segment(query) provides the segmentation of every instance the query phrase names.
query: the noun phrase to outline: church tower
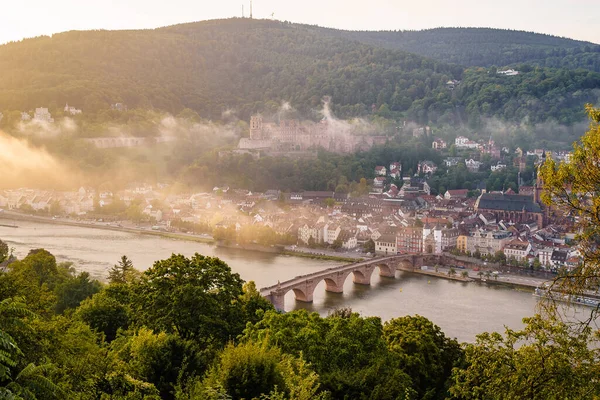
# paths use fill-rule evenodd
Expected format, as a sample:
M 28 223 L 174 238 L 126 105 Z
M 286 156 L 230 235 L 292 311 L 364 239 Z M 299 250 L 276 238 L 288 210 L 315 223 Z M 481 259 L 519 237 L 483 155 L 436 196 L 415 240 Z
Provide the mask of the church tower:
M 541 173 L 541 168 L 544 164 L 546 160 L 546 155 L 545 150 L 542 154 L 540 162 L 537 167 L 536 176 L 536 181 L 534 189 L 534 197 L 533 199 L 535 204 L 541 204 L 541 194 L 543 189 L 544 183 L 540 171 Z

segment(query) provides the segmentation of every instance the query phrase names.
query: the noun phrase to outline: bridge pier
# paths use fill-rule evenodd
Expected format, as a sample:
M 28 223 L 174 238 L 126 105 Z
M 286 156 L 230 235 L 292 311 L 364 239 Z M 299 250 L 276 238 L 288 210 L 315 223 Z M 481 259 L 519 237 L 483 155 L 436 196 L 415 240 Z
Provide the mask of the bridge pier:
M 268 296 L 269 301 L 272 303 L 276 310 L 281 312 L 285 311 L 285 293 L 274 292 L 270 292 L 272 293 Z
M 334 275 L 324 279 L 326 286 L 325 290 L 329 292 L 338 293 L 342 293 L 343 289 L 344 283 L 348 274 L 347 272 L 339 271 Z
M 312 303 L 313 301 L 313 295 L 314 287 L 309 290 L 304 291 L 296 288 L 292 289 L 294 292 L 296 301 L 299 301 L 307 303 Z
M 375 268 L 379 267 L 379 276 L 394 278 L 396 269 L 410 265 L 411 269 L 430 259 L 424 260 L 424 256 L 400 255 L 390 256 L 356 262 L 351 264 L 331 268 L 318 272 L 296 277 L 285 282 L 279 282 L 275 285 L 263 288 L 260 291 L 261 295 L 269 300 L 278 311 L 284 311 L 284 306 L 285 296 L 291 289 L 294 292 L 296 301 L 306 302 L 309 303 L 313 301 L 313 293 L 317 285 L 323 280 L 325 281 L 325 289 L 330 292 L 342 294 L 344 283 L 349 274 L 353 273 L 353 283 L 363 285 L 370 285 L 372 274 Z
M 353 282 L 356 284 L 366 285 L 370 285 L 371 277 L 375 267 L 374 265 L 370 265 L 368 266 L 364 266 L 354 271 L 352 271 L 353 273 Z
M 380 271 L 379 275 L 383 277 L 386 277 L 395 278 L 396 271 L 396 267 L 386 264 L 380 264 L 379 267 Z

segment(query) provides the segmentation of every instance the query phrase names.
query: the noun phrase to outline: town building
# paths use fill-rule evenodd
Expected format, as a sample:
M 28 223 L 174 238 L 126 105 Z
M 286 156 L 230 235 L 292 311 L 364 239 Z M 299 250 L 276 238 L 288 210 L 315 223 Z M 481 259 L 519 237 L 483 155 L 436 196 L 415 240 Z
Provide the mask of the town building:
M 463 251 L 461 252 L 466 253 L 468 250 L 468 240 L 469 236 L 467 235 L 459 235 L 457 238 L 457 243 L 456 245 L 458 250 Z
M 396 237 L 397 245 L 397 251 L 402 254 L 409 253 L 413 254 L 415 253 L 419 253 L 423 251 L 423 227 L 403 227 L 398 229 Z
M 450 167 L 457 166 L 461 161 L 462 163 L 462 158 L 460 157 L 447 157 L 447 158 L 443 160 L 444 164 L 448 167 Z
M 519 262 L 523 262 L 523 261 L 528 259 L 529 254 L 532 249 L 531 243 L 527 241 L 523 241 L 515 239 L 506 244 L 503 250 L 507 260 L 514 259 Z
M 465 159 L 465 164 L 468 170 L 472 172 L 478 172 L 482 163 L 473 159 Z
M 490 212 L 495 215 L 497 221 L 502 220 L 508 222 L 517 223 L 536 222 L 539 228 L 542 228 L 544 222 L 543 213 L 539 205 L 534 202 L 532 197 L 521 195 L 509 195 L 494 193 L 483 193 L 477 200 L 475 204 L 475 210 L 480 213 Z
M 513 69 L 506 69 L 508 70 L 503 70 L 497 71 L 497 74 L 507 76 L 515 76 L 519 74 L 519 71 L 517 71 Z
M 459 149 L 466 149 L 464 148 L 472 149 L 476 149 L 480 146 L 477 142 L 473 141 L 466 137 L 462 136 L 458 136 L 455 140 L 455 147 Z
M 51 115 L 47 108 L 36 108 L 34 114 L 33 121 L 38 122 L 45 122 L 52 123 L 55 121 L 54 120 Z
M 67 113 L 71 115 L 77 115 L 82 113 L 82 110 L 68 105 L 68 103 L 65 105 L 64 112 Z
M 421 174 L 432 174 L 436 172 L 437 170 L 437 166 L 432 161 L 426 160 L 425 161 L 419 162 L 418 165 L 418 172 Z
M 497 231 L 491 230 L 477 229 L 471 233 L 467 241 L 467 251 L 472 254 L 478 252 L 482 255 L 492 254 L 493 255 L 497 252 L 502 250 L 511 239 L 511 232 L 507 231 Z
M 385 166 L 376 166 L 375 169 L 375 175 L 381 176 L 385 176 L 387 175 L 387 171 Z
M 432 148 L 438 150 L 445 149 L 447 148 L 447 144 L 444 140 L 440 138 L 436 138 L 432 143 Z
M 392 170 L 397 169 L 401 171 L 402 171 L 402 166 L 401 162 L 395 161 L 397 162 L 391 162 L 389 166 L 389 170 L 391 171 Z
M 389 255 L 393 255 L 397 254 L 397 249 L 396 236 L 389 234 L 384 234 L 375 240 L 375 250 L 376 254 Z
M 492 173 L 493 172 L 504 169 L 508 166 L 507 165 L 503 163 L 499 162 L 495 165 L 491 165 L 490 169 L 491 169 Z
M 452 199 L 466 199 L 468 195 L 468 189 L 455 189 L 453 190 L 447 190 L 444 195 L 444 198 L 449 200 Z

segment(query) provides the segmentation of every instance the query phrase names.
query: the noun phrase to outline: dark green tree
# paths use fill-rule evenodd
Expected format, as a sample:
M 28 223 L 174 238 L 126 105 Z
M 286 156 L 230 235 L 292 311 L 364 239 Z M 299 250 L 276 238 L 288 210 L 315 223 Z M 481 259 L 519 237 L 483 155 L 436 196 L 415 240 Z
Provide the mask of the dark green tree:
M 440 328 L 427 319 L 418 315 L 392 319 L 384 324 L 383 333 L 390 350 L 401 357 L 401 364 L 407 373 L 411 376 L 413 384 L 412 388 L 417 391 L 419 398 L 436 399 L 443 399 L 447 397 L 451 374 L 454 367 L 460 366 L 464 357 L 462 349 L 457 341 L 446 337 Z
M 108 278 L 110 283 L 119 283 L 123 284 L 129 282 L 136 276 L 134 267 L 132 262 L 127 256 L 123 255 L 120 261 L 109 270 Z
M 450 392 L 454 398 L 467 399 L 565 399 L 569 398 L 590 399 L 600 396 L 600 384 L 597 378 L 600 373 L 597 338 L 592 335 L 592 330 L 588 326 L 582 331 L 574 331 L 565 323 L 552 318 L 544 318 L 538 315 L 531 318 L 525 318 L 526 327 L 518 332 L 507 328 L 504 335 L 497 333 L 486 333 L 478 335 L 476 343 L 467 345 L 465 350 L 467 367 L 454 369 L 453 382 Z
M 141 280 L 134 286 L 133 314 L 140 325 L 144 325 L 155 330 L 178 334 L 185 339 L 193 339 L 206 343 L 214 342 L 224 344 L 242 331 L 245 322 L 241 320 L 242 306 L 239 298 L 242 293 L 242 281 L 237 273 L 232 273 L 230 268 L 220 259 L 196 254 L 190 258 L 174 254 L 168 259 L 155 262 L 153 266 L 143 273 Z

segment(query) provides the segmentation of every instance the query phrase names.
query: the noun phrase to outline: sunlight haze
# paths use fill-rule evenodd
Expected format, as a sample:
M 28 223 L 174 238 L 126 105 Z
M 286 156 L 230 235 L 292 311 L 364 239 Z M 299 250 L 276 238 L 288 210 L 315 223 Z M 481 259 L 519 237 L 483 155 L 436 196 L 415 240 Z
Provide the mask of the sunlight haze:
M 507 0 L 502 2 L 490 1 L 463 0 L 452 3 L 440 0 L 433 0 L 428 2 L 377 0 L 367 2 L 334 0 L 324 1 L 309 0 L 294 2 L 287 0 L 254 0 L 253 5 L 253 18 L 269 18 L 350 30 L 416 30 L 440 27 L 488 27 L 531 31 L 593 42 L 600 43 L 600 32 L 597 28 L 597 17 L 600 13 L 600 2 L 591 0 L 551 1 L 532 0 L 528 1 Z M 145 29 L 188 22 L 241 16 L 243 3 L 246 16 L 249 16 L 250 1 L 225 0 L 212 2 L 177 0 L 167 2 L 154 0 L 94 1 L 59 0 L 52 2 L 32 0 L 25 2 L 13 2 L 0 12 L 0 43 L 72 30 L 109 29 Z

